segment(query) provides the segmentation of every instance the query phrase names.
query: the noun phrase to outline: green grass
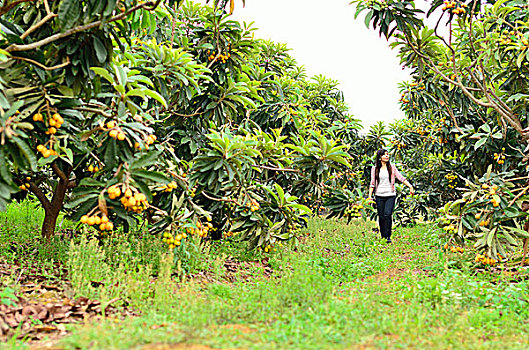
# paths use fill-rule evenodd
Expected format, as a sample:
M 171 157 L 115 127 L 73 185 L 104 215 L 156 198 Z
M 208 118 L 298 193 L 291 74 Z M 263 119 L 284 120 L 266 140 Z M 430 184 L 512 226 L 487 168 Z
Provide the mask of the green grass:
M 279 247 L 273 254 L 246 251 L 241 244 L 208 244 L 196 249 L 194 255 L 175 265 L 175 259 L 152 237 L 142 238 L 138 235 L 118 235 L 101 244 L 78 238 L 66 251 L 68 269 L 76 292 L 106 300 L 117 296 L 129 302 L 142 316 L 122 320 L 109 318 L 81 325 L 70 326 L 72 333 L 57 344 L 63 348 L 134 349 L 149 344 L 195 344 L 214 348 L 281 349 L 415 348 L 524 349 L 529 341 L 527 322 L 529 315 L 529 285 L 524 280 L 514 283 L 502 275 L 478 274 L 462 261 L 462 256 L 457 254 L 445 255 L 441 249 L 435 229 L 427 225 L 395 230 L 393 245 L 388 245 L 372 231 L 374 224 L 360 221 L 347 225 L 344 221 L 316 219 L 310 221 L 307 236 Z M 228 274 L 223 264 L 226 259 L 245 261 L 259 260 L 266 256 L 274 272 L 268 276 L 260 264 L 249 263 L 227 281 Z M 106 278 L 119 281 L 120 288 L 101 287 L 93 290 L 86 281 Z M 207 272 L 209 279 L 184 279 L 181 266 L 187 266 L 187 273 Z

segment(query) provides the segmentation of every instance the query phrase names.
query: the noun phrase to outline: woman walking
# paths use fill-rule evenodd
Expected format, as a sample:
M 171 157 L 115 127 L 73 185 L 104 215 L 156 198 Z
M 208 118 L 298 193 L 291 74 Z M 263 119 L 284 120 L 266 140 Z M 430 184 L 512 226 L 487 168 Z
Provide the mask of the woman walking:
M 377 151 L 376 158 L 376 164 L 371 170 L 371 179 L 368 200 L 371 200 L 374 191 L 375 194 L 375 200 L 379 221 L 379 227 L 382 238 L 387 240 L 391 244 L 392 222 L 392 215 L 395 204 L 396 195 L 395 188 L 395 179 L 397 179 L 410 188 L 410 192 L 413 196 L 415 192 L 412 186 L 402 175 L 393 164 L 390 163 L 390 157 L 387 150 L 383 149 Z

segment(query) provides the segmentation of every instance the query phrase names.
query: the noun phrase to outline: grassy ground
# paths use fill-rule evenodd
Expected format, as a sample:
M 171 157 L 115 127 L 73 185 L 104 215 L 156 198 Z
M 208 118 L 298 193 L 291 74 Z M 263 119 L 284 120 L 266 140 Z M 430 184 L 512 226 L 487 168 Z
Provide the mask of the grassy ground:
M 101 245 L 87 239 L 75 238 L 75 245 L 59 239 L 53 247 L 59 253 L 44 252 L 34 258 L 37 262 L 52 258 L 67 266 L 68 276 L 75 293 L 98 299 L 125 301 L 142 316 L 136 317 L 109 317 L 81 325 L 68 325 L 71 334 L 54 343 L 56 348 L 137 349 L 193 348 L 198 349 L 285 349 L 414 348 L 525 349 L 529 340 L 529 287 L 523 278 L 514 282 L 508 273 L 477 273 L 472 267 L 461 262 L 461 255 L 443 253 L 434 228 L 426 225 L 396 230 L 393 244 L 388 245 L 373 232 L 374 224 L 360 221 L 347 225 L 344 221 L 317 219 L 310 220 L 307 234 L 293 244 L 280 246 L 272 254 L 248 253 L 240 244 L 196 245 L 191 256 L 181 256 L 176 275 L 172 255 L 166 255 L 164 247 L 152 238 L 118 234 Z M 21 226 L 13 217 L 2 228 L 1 253 L 5 261 L 14 260 L 16 253 L 7 249 L 9 241 L 28 234 L 4 227 Z M 23 347 L 24 343 L 12 341 L 13 346 Z

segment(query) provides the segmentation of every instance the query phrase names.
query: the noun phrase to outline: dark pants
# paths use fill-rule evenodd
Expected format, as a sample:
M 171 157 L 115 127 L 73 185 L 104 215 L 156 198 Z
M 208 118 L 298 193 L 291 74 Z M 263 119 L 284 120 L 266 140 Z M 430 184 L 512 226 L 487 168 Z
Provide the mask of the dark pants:
M 396 196 L 384 197 L 377 196 L 375 197 L 379 223 L 380 231 L 382 238 L 389 240 L 391 238 L 392 226 L 392 214 L 394 209 Z

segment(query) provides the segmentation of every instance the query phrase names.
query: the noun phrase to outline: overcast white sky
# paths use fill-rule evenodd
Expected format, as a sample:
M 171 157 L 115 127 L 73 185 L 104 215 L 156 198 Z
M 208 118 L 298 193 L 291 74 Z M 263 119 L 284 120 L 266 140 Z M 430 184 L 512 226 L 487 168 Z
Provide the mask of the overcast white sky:
M 366 28 L 364 21 L 364 13 L 354 20 L 355 8 L 346 0 L 247 0 L 244 9 L 241 0 L 236 0 L 234 18 L 239 21 L 254 22 L 257 37 L 284 43 L 292 49 L 291 54 L 298 62 L 305 67 L 309 76 L 321 74 L 338 81 L 353 115 L 362 121 L 362 125 L 367 128 L 379 121 L 390 122 L 405 116 L 398 106 L 399 94 L 398 83 L 409 79 L 409 72 L 400 66 L 396 51 L 390 49 L 386 40 L 379 37 L 376 31 Z

